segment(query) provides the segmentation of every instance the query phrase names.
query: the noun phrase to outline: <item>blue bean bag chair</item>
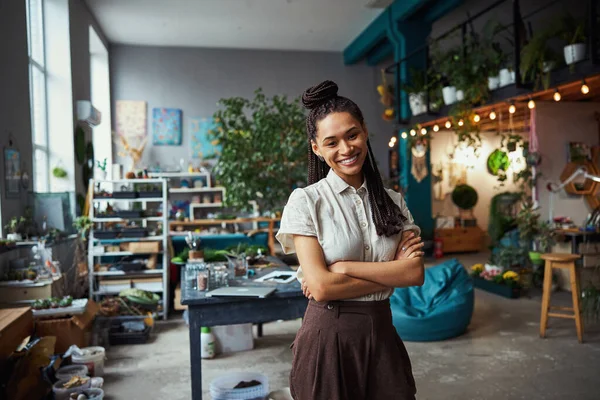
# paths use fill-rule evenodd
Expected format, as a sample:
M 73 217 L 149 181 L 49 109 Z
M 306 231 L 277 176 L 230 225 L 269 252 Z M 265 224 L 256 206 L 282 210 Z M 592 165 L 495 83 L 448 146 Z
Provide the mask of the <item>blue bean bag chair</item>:
M 472 316 L 474 305 L 474 293 L 472 281 L 466 270 L 458 260 L 452 259 L 438 265 L 425 269 L 425 280 L 421 287 L 397 288 L 390 299 L 394 327 L 402 339 L 406 341 L 435 341 L 447 339 L 460 335 L 466 331 Z

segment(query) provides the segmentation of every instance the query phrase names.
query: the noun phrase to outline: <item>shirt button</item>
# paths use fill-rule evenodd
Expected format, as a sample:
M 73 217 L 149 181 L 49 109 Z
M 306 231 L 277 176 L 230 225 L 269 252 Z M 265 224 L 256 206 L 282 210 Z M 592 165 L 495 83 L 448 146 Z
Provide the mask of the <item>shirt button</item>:
M 361 200 L 356 200 L 356 205 L 361 205 Z
M 331 304 L 329 304 L 328 306 L 327 304 L 327 309 L 331 310 L 335 307 Z
M 363 227 L 366 227 L 367 226 L 366 222 L 365 222 L 361 223 L 362 228 Z
M 368 250 L 366 251 L 370 250 L 370 246 L 369 245 L 365 245 L 365 250 Z

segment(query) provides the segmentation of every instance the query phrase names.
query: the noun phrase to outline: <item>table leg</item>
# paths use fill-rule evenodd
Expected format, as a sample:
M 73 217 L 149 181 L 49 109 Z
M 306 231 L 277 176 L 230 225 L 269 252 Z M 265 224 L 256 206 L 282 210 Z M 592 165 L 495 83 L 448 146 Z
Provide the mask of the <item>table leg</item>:
M 572 254 L 578 254 L 577 243 L 577 238 L 574 234 L 571 239 L 572 250 Z
M 263 336 L 263 325 L 264 324 L 261 323 L 257 324 L 257 336 L 260 338 L 264 337 Z
M 201 369 L 202 365 L 201 350 L 201 325 L 200 312 L 194 306 L 188 307 L 189 313 L 190 351 L 191 372 L 192 394 L 192 400 L 202 400 L 202 376 Z

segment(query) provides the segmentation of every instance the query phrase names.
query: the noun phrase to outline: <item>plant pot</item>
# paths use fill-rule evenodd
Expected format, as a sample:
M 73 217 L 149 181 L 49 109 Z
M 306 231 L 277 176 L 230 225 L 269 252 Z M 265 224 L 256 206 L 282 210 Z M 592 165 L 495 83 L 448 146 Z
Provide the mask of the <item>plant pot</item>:
M 541 259 L 541 253 L 533 251 L 529 252 L 529 257 L 531 261 L 534 265 L 539 266 L 544 265 L 544 261 L 545 260 Z
M 457 98 L 456 91 L 457 93 L 456 87 L 452 86 L 447 86 L 442 89 L 442 93 L 445 106 L 446 105 L 450 105 L 456 103 L 457 99 L 456 96 Z
M 485 271 L 489 272 L 498 271 L 498 274 L 502 274 L 504 271 L 504 267 L 502 267 L 497 265 L 487 264 L 487 263 L 484 265 Z
M 575 43 L 577 44 L 572 44 L 564 47 L 564 55 L 566 64 L 569 65 L 582 61 L 585 57 L 585 52 L 586 48 L 585 44 L 581 43 Z
M 11 233 L 7 234 L 6 238 L 8 241 L 12 241 L 17 242 L 22 241 L 22 237 L 21 234 L 17 233 Z
M 418 115 L 427 112 L 426 101 L 426 97 L 424 91 L 419 93 L 409 93 L 409 103 L 412 115 Z
M 520 298 L 520 288 L 516 287 L 508 287 L 510 286 L 500 284 L 477 277 L 473 277 L 473 286 L 480 289 L 508 298 Z
M 502 87 L 507 86 L 513 83 L 514 83 L 513 72 L 508 69 L 509 68 L 505 68 L 500 70 L 499 77 L 499 87 Z
M 488 77 L 488 86 L 489 90 L 494 90 L 499 88 L 500 84 L 500 80 L 499 76 L 491 76 L 493 77 Z
M 456 93 L 456 100 L 459 101 L 463 101 L 464 99 L 464 91 L 462 90 L 457 90 Z

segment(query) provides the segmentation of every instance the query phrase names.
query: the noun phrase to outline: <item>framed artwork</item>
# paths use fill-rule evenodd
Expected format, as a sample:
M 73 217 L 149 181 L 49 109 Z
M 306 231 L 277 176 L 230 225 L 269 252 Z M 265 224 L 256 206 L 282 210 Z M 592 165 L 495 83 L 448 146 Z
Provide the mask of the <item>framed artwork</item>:
M 153 145 L 177 146 L 181 145 L 182 137 L 182 112 L 180 109 L 160 108 L 153 108 Z
M 116 102 L 116 129 L 117 133 L 126 137 L 134 136 L 145 137 L 147 133 L 147 103 L 144 101 L 118 100 Z
M 191 118 L 189 124 L 189 129 L 191 141 L 191 146 L 192 158 L 201 159 L 209 159 L 218 157 L 221 153 L 221 146 L 218 140 L 211 133 L 219 127 L 212 118 Z
M 9 147 L 4 148 L 4 164 L 5 178 L 4 176 L 5 194 L 5 198 L 12 198 L 19 197 L 21 185 L 21 174 L 20 165 L 21 167 L 20 153 L 17 149 Z

